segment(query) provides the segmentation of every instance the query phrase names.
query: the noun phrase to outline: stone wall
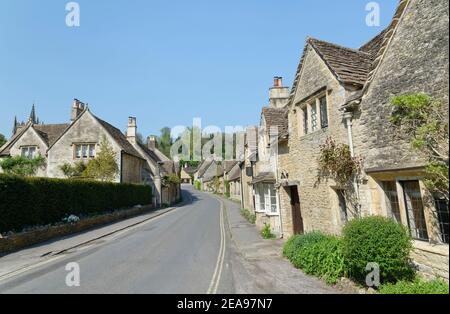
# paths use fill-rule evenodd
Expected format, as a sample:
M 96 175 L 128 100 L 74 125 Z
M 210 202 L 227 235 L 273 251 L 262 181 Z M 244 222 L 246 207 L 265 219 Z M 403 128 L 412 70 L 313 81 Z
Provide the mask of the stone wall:
M 302 71 L 292 107 L 289 112 L 289 142 L 287 146 L 279 145 L 279 170 L 278 179 L 283 172 L 289 174 L 289 181 L 299 181 L 300 204 L 306 233 L 315 230 L 331 233 L 340 233 L 342 225 L 337 204 L 337 195 L 333 189 L 333 182 L 317 183 L 318 165 L 317 160 L 320 151 L 320 147 L 330 136 L 338 142 L 348 144 L 347 130 L 342 120 L 342 115 L 339 109 L 351 92 L 344 89 L 337 80 L 326 65 L 313 49 L 309 47 L 306 52 Z M 323 88 L 323 95 L 327 96 L 328 108 L 329 128 L 321 129 L 303 136 L 301 104 L 294 105 L 298 102 L 316 93 Z M 292 216 L 289 191 L 282 187 L 279 189 L 283 228 L 284 237 L 292 236 Z
M 45 158 L 47 149 L 46 143 L 40 138 L 35 130 L 31 126 L 17 141 L 10 149 L 10 156 L 21 156 L 21 147 L 28 146 L 36 146 L 37 150 L 36 155 L 40 155 Z M 36 176 L 43 177 L 47 176 L 47 166 L 38 169 Z
M 428 234 L 432 242 L 439 242 L 436 235 L 436 218 L 434 204 L 427 202 L 427 191 L 422 182 L 423 172 L 421 168 L 427 163 L 420 154 L 412 148 L 408 139 L 391 126 L 389 119 L 392 111 L 390 100 L 392 96 L 410 93 L 424 92 L 441 101 L 446 107 L 448 113 L 449 60 L 448 2 L 439 0 L 410 0 L 371 83 L 367 89 L 353 123 L 355 152 L 363 157 L 365 169 L 368 173 L 367 183 L 361 187 L 362 204 L 370 214 L 389 215 L 385 207 L 386 198 L 379 182 L 385 180 L 395 181 L 416 180 L 421 181 L 421 189 Z M 448 244 L 434 244 L 416 241 L 415 245 L 416 249 L 412 257 L 419 267 L 420 272 L 429 277 L 438 276 L 448 279 L 448 269 L 449 249 Z M 402 223 L 408 226 L 405 206 L 400 198 L 400 208 L 402 216 Z M 398 196 L 402 199 L 401 189 Z
M 397 133 L 390 125 L 389 119 L 391 112 L 390 100 L 392 96 L 406 93 L 425 92 L 442 101 L 448 108 L 449 72 L 449 41 L 448 18 L 448 1 L 436 0 L 412 0 L 403 15 L 402 19 L 368 90 L 361 104 L 360 117 L 356 119 L 354 129 L 354 137 L 356 153 L 364 156 L 366 169 L 378 167 L 384 168 L 409 167 L 424 165 L 423 161 L 405 138 L 399 138 Z
M 436 245 L 437 246 L 430 245 L 427 243 L 417 241 L 413 244 L 415 248 L 411 256 L 417 269 L 420 274 L 428 279 L 440 278 L 445 279 L 448 283 L 449 279 L 449 250 L 448 246 Z
M 121 149 L 92 115 L 89 111 L 86 111 L 64 135 L 54 145 L 48 152 L 48 163 L 47 176 L 53 178 L 64 178 L 64 175 L 59 167 L 65 163 L 74 164 L 80 160 L 74 158 L 74 143 L 94 143 L 99 144 L 104 136 L 106 137 L 116 154 L 116 162 L 121 170 Z M 120 172 L 113 181 L 120 182 Z M 99 148 L 97 144 L 97 151 Z
M 125 183 L 142 183 L 141 170 L 145 165 L 145 161 L 139 158 L 123 153 L 122 156 L 122 182 Z

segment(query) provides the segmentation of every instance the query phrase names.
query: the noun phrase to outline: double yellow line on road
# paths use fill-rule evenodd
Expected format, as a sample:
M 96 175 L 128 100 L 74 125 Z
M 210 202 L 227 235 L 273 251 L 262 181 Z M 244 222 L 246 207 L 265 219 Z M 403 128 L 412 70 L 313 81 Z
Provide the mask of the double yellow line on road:
M 225 257 L 226 247 L 226 236 L 224 220 L 224 205 L 223 201 L 217 198 L 220 203 L 220 246 L 219 253 L 215 269 L 207 294 L 215 294 L 217 293 L 222 274 L 223 270 L 223 266 Z

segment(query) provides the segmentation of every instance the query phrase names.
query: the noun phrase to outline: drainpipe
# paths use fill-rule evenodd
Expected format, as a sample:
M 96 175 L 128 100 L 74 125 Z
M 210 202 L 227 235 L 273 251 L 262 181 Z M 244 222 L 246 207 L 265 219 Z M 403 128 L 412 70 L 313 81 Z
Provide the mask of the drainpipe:
M 343 116 L 344 120 L 345 118 L 348 134 L 348 140 L 351 156 L 352 158 L 355 157 L 353 139 L 353 133 L 352 128 L 353 124 L 352 122 L 353 116 L 353 112 L 349 111 L 346 111 Z M 360 212 L 361 209 L 360 198 L 359 184 L 355 178 L 353 185 L 354 184 L 356 194 L 358 203 L 358 211 Z
M 354 148 L 353 141 L 352 128 L 353 124 L 352 121 L 353 117 L 353 113 L 348 111 L 344 113 L 344 120 L 345 118 L 348 134 L 348 139 L 351 155 L 353 158 L 354 156 Z
M 282 226 L 281 207 L 281 199 L 280 192 L 281 186 L 280 186 L 276 189 L 277 191 L 278 215 L 279 220 L 280 232 L 280 238 L 284 238 L 283 225 Z M 278 153 L 276 156 L 276 172 L 275 170 L 276 176 L 276 183 L 278 183 L 278 178 L 280 177 L 279 172 L 279 166 Z

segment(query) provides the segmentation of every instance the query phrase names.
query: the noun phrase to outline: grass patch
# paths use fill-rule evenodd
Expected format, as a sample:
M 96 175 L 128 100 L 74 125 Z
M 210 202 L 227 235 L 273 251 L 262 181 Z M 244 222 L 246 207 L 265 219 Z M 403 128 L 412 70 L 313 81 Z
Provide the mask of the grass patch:
M 449 294 L 449 288 L 448 284 L 444 281 L 439 279 L 431 281 L 426 281 L 420 278 L 417 278 L 413 281 L 400 281 L 394 284 L 385 284 L 380 287 L 379 292 L 381 294 Z
M 241 209 L 241 214 L 249 223 L 254 224 L 256 223 L 256 215 L 249 210 L 244 208 L 245 209 Z

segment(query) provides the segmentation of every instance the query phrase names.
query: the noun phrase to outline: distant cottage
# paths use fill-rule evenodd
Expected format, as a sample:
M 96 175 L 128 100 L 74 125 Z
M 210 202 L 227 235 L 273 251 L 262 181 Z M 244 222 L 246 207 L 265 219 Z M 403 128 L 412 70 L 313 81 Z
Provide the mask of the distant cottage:
M 56 178 L 65 178 L 60 166 L 66 163 L 71 164 L 82 161 L 86 162 L 95 157 L 101 141 L 104 136 L 112 147 L 117 157 L 116 161 L 120 169 L 114 181 L 118 183 L 144 183 L 152 186 L 155 197 L 154 202 L 156 206 L 174 203 L 180 196 L 179 184 L 164 181 L 164 178 L 172 174 L 178 174 L 177 165 L 156 148 L 156 141 L 155 137 L 149 137 L 147 146 L 137 140 L 137 119 L 131 116 L 128 120 L 127 136 L 123 134 L 120 130 L 94 115 L 87 105 L 75 99 L 72 106 L 70 123 L 60 124 L 46 124 L 40 123 L 33 105 L 29 120 L 25 123 L 14 120 L 12 137 L 0 150 L 0 158 L 15 156 L 21 156 L 27 158 L 34 158 L 39 155 L 45 157 L 46 163 L 44 168 L 38 170 L 37 176 Z

